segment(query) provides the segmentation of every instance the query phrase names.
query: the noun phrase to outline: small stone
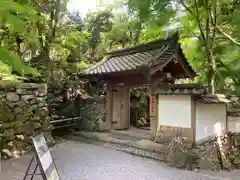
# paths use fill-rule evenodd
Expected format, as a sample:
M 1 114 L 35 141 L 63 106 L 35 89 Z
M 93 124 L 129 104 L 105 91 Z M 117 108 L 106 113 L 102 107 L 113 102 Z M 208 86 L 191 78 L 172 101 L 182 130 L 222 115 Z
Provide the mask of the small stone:
M 14 108 L 14 113 L 18 114 L 19 113 L 23 110 L 22 109 L 21 107 L 18 107 Z
M 6 96 L 6 98 L 8 101 L 15 102 L 19 101 L 19 95 L 13 92 L 8 92 Z
M 47 95 L 47 90 L 43 89 L 42 90 L 36 91 L 35 90 L 34 94 L 39 97 L 43 97 L 43 96 Z
M 12 141 L 8 143 L 8 146 L 13 147 L 14 145 L 14 143 Z
M 28 113 L 35 111 L 38 107 L 38 105 L 32 105 L 28 107 L 26 111 Z
M 44 103 L 46 99 L 45 97 L 38 97 L 35 99 L 39 102 L 43 102 Z
M 17 93 L 21 95 L 27 95 L 32 94 L 34 93 L 30 90 L 24 89 L 17 89 L 16 92 Z
M 6 94 L 4 93 L 0 93 L 0 98 L 4 98 Z
M 39 123 L 34 123 L 34 129 L 37 129 L 41 127 L 41 124 Z
M 16 135 L 16 138 L 22 140 L 24 140 L 24 136 L 22 135 Z
M 7 156 L 12 157 L 12 152 L 11 154 L 10 150 L 6 149 L 4 149 L 1 151 L 7 155 Z
M 16 85 L 16 88 L 19 89 L 24 89 L 33 90 L 42 88 L 45 89 L 47 85 L 46 84 L 42 84 L 28 83 L 20 83 Z
M 20 158 L 20 152 L 15 150 L 15 151 L 12 152 L 12 156 L 15 158 Z
M 26 103 L 23 101 L 18 101 L 14 103 L 11 103 L 13 107 L 25 107 Z
M 204 151 L 205 149 L 205 147 L 203 146 L 201 146 L 199 147 L 201 151 Z
M 20 98 L 25 101 L 26 101 L 30 100 L 34 98 L 34 95 L 24 95 Z
M 43 117 L 48 116 L 48 112 L 49 114 L 47 107 L 41 107 L 43 108 L 39 108 L 36 110 L 36 114 L 39 116 Z
M 34 117 L 32 117 L 31 120 L 32 121 L 38 122 L 42 119 L 40 117 L 36 116 Z

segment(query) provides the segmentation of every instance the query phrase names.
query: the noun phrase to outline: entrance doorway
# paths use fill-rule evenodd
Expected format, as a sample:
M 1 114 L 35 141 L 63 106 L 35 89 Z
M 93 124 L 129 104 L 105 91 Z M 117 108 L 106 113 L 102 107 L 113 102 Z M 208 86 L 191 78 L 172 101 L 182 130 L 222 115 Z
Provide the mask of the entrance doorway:
M 137 128 L 143 128 L 148 129 L 150 128 L 150 124 L 149 107 L 149 89 L 146 87 L 139 86 L 139 87 L 135 88 L 137 87 L 131 89 L 131 98 L 130 117 L 130 122 L 131 126 L 133 126 Z
M 123 109 L 122 94 L 123 94 L 122 91 L 121 91 L 114 89 L 113 92 L 113 100 L 114 98 L 113 105 L 113 114 L 112 123 L 113 129 L 122 129 L 125 127 L 122 127 L 123 115 Z
M 112 115 L 112 125 L 113 129 L 120 130 L 128 129 L 130 126 L 130 122 L 129 118 L 130 114 L 130 102 L 129 89 L 125 87 L 120 87 L 122 88 L 112 89 L 112 110 L 113 108 Z

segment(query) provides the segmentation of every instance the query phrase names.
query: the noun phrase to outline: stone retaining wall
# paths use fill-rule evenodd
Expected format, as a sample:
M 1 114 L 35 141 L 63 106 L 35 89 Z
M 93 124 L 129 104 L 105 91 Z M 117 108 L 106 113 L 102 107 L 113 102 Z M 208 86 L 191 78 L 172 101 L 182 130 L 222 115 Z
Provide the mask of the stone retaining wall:
M 178 137 L 185 137 L 189 142 L 193 142 L 193 132 L 192 128 L 183 128 L 179 127 L 167 126 L 161 125 L 157 131 L 156 143 L 157 142 L 163 144 L 169 143 L 173 138 Z
M 17 83 L 13 85 L 4 85 L 0 84 L 0 139 L 0 150 L 4 158 L 12 157 L 16 157 L 22 155 L 26 151 L 31 148 L 31 143 L 29 137 L 38 131 L 42 132 L 42 131 L 46 132 L 44 134 L 48 142 L 53 142 L 53 140 L 50 131 L 50 119 L 48 115 L 48 109 L 46 101 L 47 89 L 46 84 Z
M 61 119 L 65 118 L 78 117 L 80 116 L 79 111 L 79 106 L 80 102 L 79 101 L 81 98 L 81 93 L 77 94 L 76 91 L 79 89 L 63 88 L 59 88 L 49 87 L 48 90 L 47 94 L 48 100 L 49 113 L 51 117 L 51 119 Z
M 100 97 L 98 96 L 94 97 L 89 97 L 85 99 L 81 99 L 80 108 L 80 116 L 83 118 L 79 121 L 78 126 L 78 128 L 82 130 L 93 131 L 104 131 L 108 130 L 108 124 L 106 120 L 106 103 L 105 96 Z
M 219 146 L 217 141 L 217 137 L 213 136 L 214 137 L 210 137 L 204 141 L 198 143 L 196 147 L 196 155 L 197 153 L 199 158 L 198 163 L 198 165 L 200 169 L 210 169 L 215 171 L 219 171 L 221 168 L 220 162 L 219 159 Z

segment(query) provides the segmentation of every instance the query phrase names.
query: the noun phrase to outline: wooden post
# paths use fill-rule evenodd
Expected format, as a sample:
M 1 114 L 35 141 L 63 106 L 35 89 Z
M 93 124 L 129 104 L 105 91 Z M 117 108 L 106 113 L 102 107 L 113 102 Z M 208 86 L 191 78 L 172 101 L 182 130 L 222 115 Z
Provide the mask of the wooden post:
M 124 114 L 123 119 L 124 117 L 123 121 L 125 122 L 125 127 L 126 129 L 130 128 L 130 96 L 129 87 L 126 86 L 122 87 L 125 89 L 123 89 L 124 93 Z
M 196 102 L 195 97 L 191 96 L 191 120 L 192 136 L 192 144 L 194 148 L 196 145 Z
M 228 126 L 228 115 L 227 108 L 227 104 L 225 104 L 225 108 L 226 116 L 226 121 L 225 132 L 227 135 L 229 131 Z
M 150 112 L 150 124 L 151 136 L 151 140 L 154 140 L 156 136 L 157 132 L 156 133 L 158 124 L 157 109 L 157 99 L 155 95 L 151 94 L 150 97 L 150 106 L 149 104 L 150 110 L 149 108 Z
M 111 130 L 112 128 L 112 112 L 113 110 L 112 105 L 113 101 L 112 90 L 110 86 L 108 85 L 107 84 L 106 99 L 106 120 L 108 124 L 108 130 Z

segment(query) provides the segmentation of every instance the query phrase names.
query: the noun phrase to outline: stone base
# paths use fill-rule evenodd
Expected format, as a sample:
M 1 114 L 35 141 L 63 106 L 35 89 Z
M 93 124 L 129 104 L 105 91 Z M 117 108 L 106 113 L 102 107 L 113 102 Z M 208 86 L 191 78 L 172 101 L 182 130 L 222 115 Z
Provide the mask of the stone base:
M 173 138 L 178 137 L 185 137 L 189 143 L 192 143 L 193 141 L 193 132 L 192 128 L 183 128 L 179 127 L 167 126 L 161 125 L 158 130 L 157 133 L 156 142 L 163 144 L 170 142 Z

